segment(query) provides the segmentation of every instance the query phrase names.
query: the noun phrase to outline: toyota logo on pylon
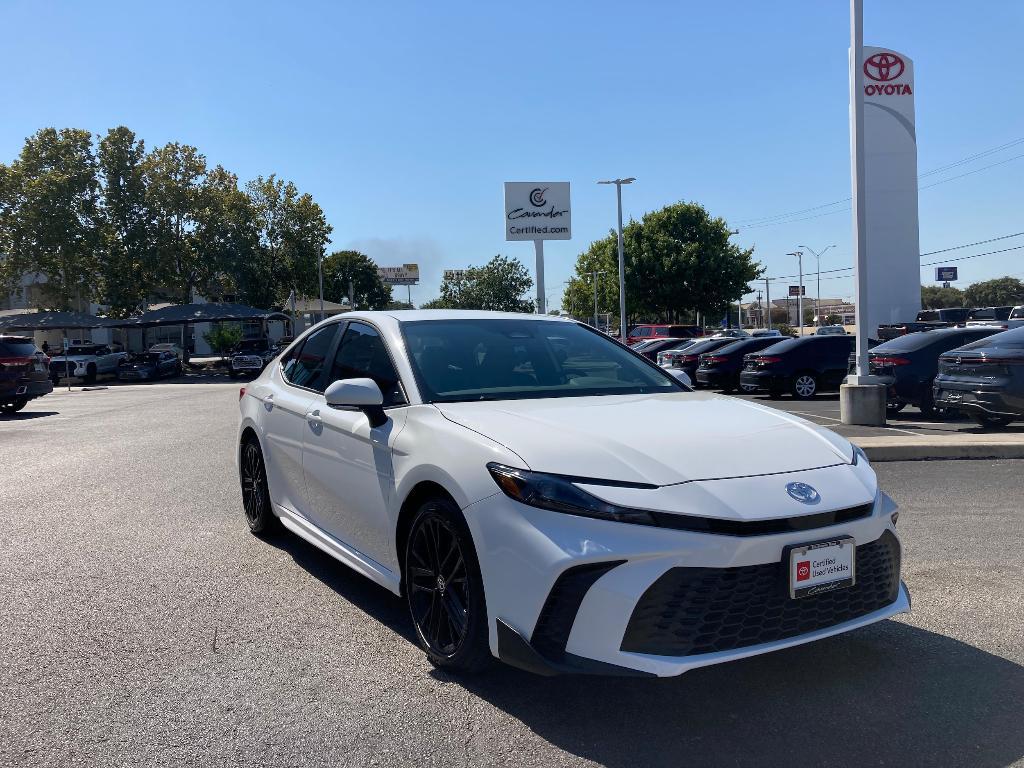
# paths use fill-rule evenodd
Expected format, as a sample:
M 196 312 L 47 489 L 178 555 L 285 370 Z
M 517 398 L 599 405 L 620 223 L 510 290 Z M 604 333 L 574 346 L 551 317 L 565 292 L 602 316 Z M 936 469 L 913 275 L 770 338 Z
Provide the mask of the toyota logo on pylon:
M 905 70 L 905 63 L 901 57 L 892 53 L 876 53 L 866 59 L 863 66 L 864 73 L 873 80 L 883 82 L 891 81 L 901 76 Z

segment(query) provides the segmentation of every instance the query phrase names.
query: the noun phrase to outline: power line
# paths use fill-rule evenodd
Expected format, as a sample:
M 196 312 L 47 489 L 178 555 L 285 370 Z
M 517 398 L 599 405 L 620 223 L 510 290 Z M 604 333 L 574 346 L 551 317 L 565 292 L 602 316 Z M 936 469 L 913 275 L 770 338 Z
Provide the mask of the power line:
M 758 228 L 786 223 L 794 223 L 843 212 L 849 209 L 828 212 L 802 218 L 792 219 L 794 217 L 851 202 L 851 198 L 847 197 L 836 201 L 788 212 L 759 217 L 750 217 L 733 222 L 742 229 Z M 918 175 L 919 180 L 963 165 L 1023 143 L 1024 136 L 995 147 L 981 151 Z M 919 189 L 926 189 L 1001 165 L 1024 156 L 1018 155 L 999 162 L 959 175 L 920 187 Z
M 919 254 L 920 258 L 979 245 L 1022 236 L 1024 232 L 1010 234 L 996 237 Z M 922 267 L 961 261 L 1020 249 L 1024 249 L 1024 245 L 976 254 L 968 256 L 942 260 L 933 262 L 921 263 Z M 827 270 L 822 270 L 820 274 L 825 275 L 831 274 L 835 277 L 829 279 L 847 277 L 847 275 L 835 275 L 834 273 L 853 271 L 853 266 L 838 268 Z M 797 278 L 800 276 L 796 274 L 757 279 L 779 280 Z

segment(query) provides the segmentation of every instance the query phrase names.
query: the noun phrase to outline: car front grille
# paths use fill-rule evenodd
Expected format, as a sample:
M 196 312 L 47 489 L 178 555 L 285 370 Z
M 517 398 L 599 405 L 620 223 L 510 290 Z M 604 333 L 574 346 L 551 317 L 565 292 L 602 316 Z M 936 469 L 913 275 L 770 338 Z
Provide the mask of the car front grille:
M 634 609 L 621 644 L 622 651 L 669 656 L 684 656 L 726 651 L 794 637 L 859 618 L 893 603 L 898 597 L 900 565 L 900 546 L 895 536 L 887 530 L 877 541 L 856 547 L 856 583 L 851 587 L 809 597 L 790 599 L 788 591 L 788 568 L 781 562 L 731 568 L 700 568 L 678 567 L 669 570 L 647 589 Z

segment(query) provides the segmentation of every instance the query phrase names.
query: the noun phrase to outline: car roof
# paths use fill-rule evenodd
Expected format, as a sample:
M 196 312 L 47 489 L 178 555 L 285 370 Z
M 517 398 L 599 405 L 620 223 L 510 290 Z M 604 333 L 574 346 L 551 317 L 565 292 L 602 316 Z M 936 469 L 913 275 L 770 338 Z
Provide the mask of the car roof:
M 413 310 L 355 311 L 336 316 L 337 321 L 362 318 L 371 321 L 380 321 L 385 319 L 399 323 L 432 320 L 450 320 L 454 319 L 471 320 L 502 319 L 527 320 L 536 320 L 548 322 L 575 323 L 575 320 L 558 316 L 533 314 L 476 310 L 423 309 Z

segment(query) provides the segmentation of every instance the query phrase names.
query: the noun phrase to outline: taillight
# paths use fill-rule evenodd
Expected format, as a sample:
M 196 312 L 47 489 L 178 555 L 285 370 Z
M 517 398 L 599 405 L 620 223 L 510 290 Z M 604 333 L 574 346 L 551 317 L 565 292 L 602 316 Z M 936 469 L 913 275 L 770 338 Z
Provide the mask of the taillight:
M 723 356 L 719 356 L 711 355 L 703 358 L 703 362 L 710 364 L 718 364 L 726 362 L 727 358 Z
M 755 358 L 758 364 L 765 365 L 769 364 L 773 364 L 781 362 L 782 358 L 777 356 L 760 356 Z
M 243 386 L 239 388 L 239 400 L 240 400 L 245 396 L 246 392 L 246 388 L 247 387 Z
M 910 364 L 910 360 L 901 357 L 891 356 L 871 356 L 869 359 L 871 363 L 881 366 L 898 366 Z
M 698 360 L 698 355 L 693 354 L 691 355 L 683 355 L 681 359 L 685 362 L 692 362 Z

